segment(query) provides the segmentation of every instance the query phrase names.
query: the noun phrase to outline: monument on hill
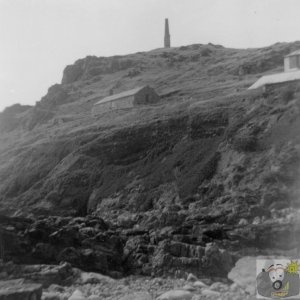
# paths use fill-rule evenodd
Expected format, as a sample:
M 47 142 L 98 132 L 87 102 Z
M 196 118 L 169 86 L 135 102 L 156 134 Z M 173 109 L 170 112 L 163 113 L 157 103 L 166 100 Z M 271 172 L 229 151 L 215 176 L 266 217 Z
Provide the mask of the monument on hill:
M 166 17 L 165 22 L 165 30 L 164 43 L 164 47 L 166 48 L 170 48 L 171 46 L 170 40 L 169 25 L 168 19 Z

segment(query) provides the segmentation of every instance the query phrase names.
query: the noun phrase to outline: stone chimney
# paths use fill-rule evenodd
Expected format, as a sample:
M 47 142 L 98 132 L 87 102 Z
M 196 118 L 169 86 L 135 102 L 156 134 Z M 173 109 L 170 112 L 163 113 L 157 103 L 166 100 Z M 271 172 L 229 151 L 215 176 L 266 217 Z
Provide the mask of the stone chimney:
M 170 40 L 169 25 L 168 19 L 166 17 L 165 22 L 165 29 L 164 44 L 164 48 L 170 48 L 171 46 Z

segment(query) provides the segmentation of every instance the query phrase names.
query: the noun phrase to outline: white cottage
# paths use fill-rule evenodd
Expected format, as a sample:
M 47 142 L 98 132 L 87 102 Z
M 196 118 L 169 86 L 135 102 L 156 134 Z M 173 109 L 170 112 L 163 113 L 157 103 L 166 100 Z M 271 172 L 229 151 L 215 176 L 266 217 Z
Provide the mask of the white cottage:
M 293 82 L 300 81 L 300 50 L 291 53 L 284 57 L 284 71 L 285 72 L 268 75 L 262 77 L 258 80 L 251 86 L 250 85 L 249 89 L 266 88 L 269 86 L 283 84 Z
M 300 70 L 300 50 L 297 50 L 284 57 L 284 71 L 287 72 Z

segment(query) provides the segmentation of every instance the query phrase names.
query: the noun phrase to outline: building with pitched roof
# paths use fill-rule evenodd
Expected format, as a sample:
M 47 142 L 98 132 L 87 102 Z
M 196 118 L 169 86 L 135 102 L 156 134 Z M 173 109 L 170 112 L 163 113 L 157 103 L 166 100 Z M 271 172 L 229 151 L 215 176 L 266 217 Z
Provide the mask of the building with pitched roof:
M 116 94 L 105 97 L 94 104 L 93 111 L 92 111 L 94 115 L 101 114 L 108 111 L 119 109 L 130 108 L 139 105 L 144 105 L 156 103 L 160 100 L 159 96 L 154 89 L 148 86 L 143 86 L 133 89 L 129 90 Z M 97 99 L 97 96 L 93 96 L 93 100 Z
M 284 57 L 284 71 L 287 72 L 291 71 L 300 70 L 300 50 L 298 50 L 291 53 Z
M 300 50 L 295 51 L 289 54 L 284 57 L 284 71 L 285 72 L 268 75 L 262 77 L 249 87 L 249 89 L 265 88 L 275 85 L 279 85 L 300 81 Z

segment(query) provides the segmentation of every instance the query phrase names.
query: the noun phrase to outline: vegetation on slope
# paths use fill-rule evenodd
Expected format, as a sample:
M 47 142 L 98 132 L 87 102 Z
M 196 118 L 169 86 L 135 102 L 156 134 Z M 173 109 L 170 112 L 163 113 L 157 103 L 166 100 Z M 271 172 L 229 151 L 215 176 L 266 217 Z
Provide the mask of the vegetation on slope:
M 13 106 L 0 114 L 0 209 L 3 214 L 40 217 L 35 221 L 29 219 L 24 224 L 17 218 L 5 234 L 6 252 L 19 261 L 56 263 L 60 260 L 69 260 L 73 265 L 106 273 L 115 272 L 151 275 L 174 274 L 179 270 L 200 274 L 225 276 L 238 257 L 246 253 L 265 253 L 267 247 L 279 252 L 299 247 L 297 223 L 294 222 L 299 208 L 300 102 L 299 88 L 295 86 L 275 88 L 266 94 L 246 90 L 261 74 L 281 71 L 283 55 L 300 47 L 300 42 L 289 44 L 278 44 L 262 49 L 231 50 L 217 45 L 194 45 L 109 58 L 86 57 L 65 68 L 62 84 L 54 85 L 34 107 Z M 143 85 L 150 84 L 161 94 L 161 102 L 155 105 L 115 111 L 94 117 L 91 113 L 95 95 L 106 96 L 112 88 L 116 92 Z

